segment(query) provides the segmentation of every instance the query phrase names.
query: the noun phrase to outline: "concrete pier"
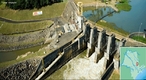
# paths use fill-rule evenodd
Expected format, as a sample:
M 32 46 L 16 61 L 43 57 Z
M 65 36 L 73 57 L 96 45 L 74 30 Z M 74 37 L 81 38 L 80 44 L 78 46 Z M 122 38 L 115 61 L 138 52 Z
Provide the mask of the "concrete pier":
M 89 40 L 90 34 L 90 30 L 91 28 L 89 24 L 87 24 L 83 30 L 83 35 L 85 35 L 85 42 L 88 42 Z
M 119 45 L 117 49 L 116 55 L 115 53 L 113 60 L 114 64 L 114 69 L 117 71 L 119 71 L 120 61 L 120 47 L 126 46 L 125 45 L 126 40 L 124 38 L 120 40 Z
M 106 69 L 108 67 L 113 60 L 113 55 L 116 51 L 116 47 L 115 49 L 116 45 L 116 39 L 114 34 L 112 34 L 108 36 L 107 47 L 104 53 L 104 56 L 107 60 Z
M 103 56 L 102 51 L 104 47 L 106 44 L 106 31 L 104 30 L 100 32 L 99 32 L 97 45 L 95 47 L 95 55 L 94 62 L 97 63 L 102 57 Z
M 104 55 L 109 61 L 109 56 L 113 54 L 114 49 L 115 51 L 116 44 L 115 46 L 115 41 L 116 39 L 114 34 L 110 35 L 109 35 L 108 39 L 107 48 L 104 54 Z
M 89 42 L 87 44 L 88 49 L 87 50 L 87 57 L 90 57 L 91 56 L 94 51 L 95 53 L 95 48 L 97 41 L 97 28 L 92 28 L 91 30 Z

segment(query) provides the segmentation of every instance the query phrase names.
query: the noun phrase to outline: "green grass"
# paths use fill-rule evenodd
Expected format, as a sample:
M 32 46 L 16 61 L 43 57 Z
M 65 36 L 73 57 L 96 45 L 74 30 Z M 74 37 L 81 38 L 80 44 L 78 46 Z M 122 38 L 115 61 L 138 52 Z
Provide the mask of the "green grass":
M 0 5 L 0 17 L 2 17 L 14 20 L 32 20 L 41 19 L 52 18 L 57 17 L 61 15 L 65 7 L 66 1 L 65 2 L 57 3 L 40 8 L 42 9 L 37 9 L 27 10 L 29 9 L 25 10 L 15 10 L 9 9 L 5 7 L 5 4 Z M 32 13 L 35 11 L 41 11 L 44 13 L 41 15 L 37 16 L 33 16 Z
M 120 76 L 118 72 L 117 73 L 115 69 L 109 79 L 110 80 L 120 80 Z
M 129 0 L 121 0 L 122 2 L 117 4 L 116 7 L 117 7 L 119 11 L 130 11 L 131 9 L 131 5 L 129 5 Z
M 144 38 L 141 36 L 133 36 L 132 39 L 139 41 L 143 43 L 146 43 L 146 38 Z
M 4 22 L 2 21 L 0 21 L 0 27 L 1 25 L 0 32 L 0 33 L 5 34 L 21 33 L 26 33 L 31 31 L 35 31 L 47 28 L 48 27 L 52 24 L 54 23 L 51 21 L 47 21 L 49 20 L 45 21 L 38 22 L 26 23 L 21 23 L 17 24 Z
M 114 23 L 104 22 L 102 22 L 98 21 L 97 23 L 97 27 L 99 25 L 106 29 L 107 30 L 109 30 L 111 32 L 115 32 L 126 37 L 130 34 L 129 33 L 125 31 L 121 28 L 117 27 Z

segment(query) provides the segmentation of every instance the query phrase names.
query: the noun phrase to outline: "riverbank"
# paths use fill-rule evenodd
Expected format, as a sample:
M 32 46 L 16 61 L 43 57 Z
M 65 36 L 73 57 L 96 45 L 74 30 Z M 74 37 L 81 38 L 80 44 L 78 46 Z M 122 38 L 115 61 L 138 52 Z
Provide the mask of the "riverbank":
M 115 10 L 115 11 L 119 11 L 118 10 L 115 5 L 118 4 L 116 2 L 118 1 L 114 0 L 107 2 L 103 2 L 96 0 L 97 1 L 93 0 L 87 0 L 89 1 L 85 0 L 73 0 L 76 2 L 74 3 L 81 2 L 83 3 L 83 7 L 92 7 L 90 6 L 95 7 L 96 7 L 96 9 L 99 7 L 109 7 Z

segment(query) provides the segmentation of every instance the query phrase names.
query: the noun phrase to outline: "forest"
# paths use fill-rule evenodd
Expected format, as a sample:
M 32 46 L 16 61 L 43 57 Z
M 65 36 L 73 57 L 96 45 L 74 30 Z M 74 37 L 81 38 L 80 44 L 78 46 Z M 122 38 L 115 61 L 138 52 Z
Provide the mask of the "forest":
M 2 3 L 2 1 L 5 2 L 7 8 L 8 6 L 9 8 L 17 10 L 18 9 L 22 10 L 23 9 L 32 9 L 37 8 L 38 9 L 44 6 L 51 5 L 54 3 L 62 2 L 64 0 L 0 0 L 0 3 Z

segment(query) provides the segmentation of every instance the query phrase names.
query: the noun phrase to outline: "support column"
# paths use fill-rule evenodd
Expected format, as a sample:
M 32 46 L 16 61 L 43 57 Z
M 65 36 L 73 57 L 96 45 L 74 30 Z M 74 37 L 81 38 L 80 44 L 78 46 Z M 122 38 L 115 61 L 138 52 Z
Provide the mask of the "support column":
M 125 45 L 126 40 L 124 38 L 122 39 L 121 39 L 118 46 L 117 53 L 120 54 L 120 47 L 126 46 Z
M 106 31 L 104 30 L 100 32 L 99 32 L 97 45 L 96 45 L 95 49 L 95 53 L 94 62 L 97 63 L 98 63 L 98 62 L 103 56 L 102 52 L 103 54 L 102 50 L 104 49 L 102 49 L 106 44 Z
M 87 50 L 87 57 L 90 57 L 91 56 L 94 51 L 95 53 L 95 46 L 97 42 L 97 28 L 92 28 L 94 29 L 91 29 L 90 37 L 89 41 L 87 45 L 88 49 Z
M 114 56 L 113 63 L 114 61 L 114 67 L 116 71 L 119 71 L 120 63 L 120 47 L 125 46 L 126 39 L 125 41 L 125 39 L 121 39 L 119 43 L 119 45 L 117 51 L 117 52 Z
M 109 35 L 108 39 L 107 48 L 104 54 L 104 55 L 107 59 L 108 60 L 109 60 L 109 56 L 112 55 L 112 54 L 115 49 L 116 45 L 115 44 L 115 39 L 116 41 L 115 36 L 114 34 L 110 35 Z
M 87 24 L 83 30 L 83 34 L 85 35 L 85 42 L 87 43 L 89 40 L 90 34 L 90 30 L 91 28 L 89 24 Z
M 109 35 L 108 39 L 107 43 L 108 41 L 106 51 L 104 52 L 104 56 L 107 60 L 107 64 L 106 67 L 108 67 L 113 60 L 113 55 L 116 50 L 115 49 L 116 45 L 115 41 L 116 41 L 115 35 L 113 35 L 115 34 Z

